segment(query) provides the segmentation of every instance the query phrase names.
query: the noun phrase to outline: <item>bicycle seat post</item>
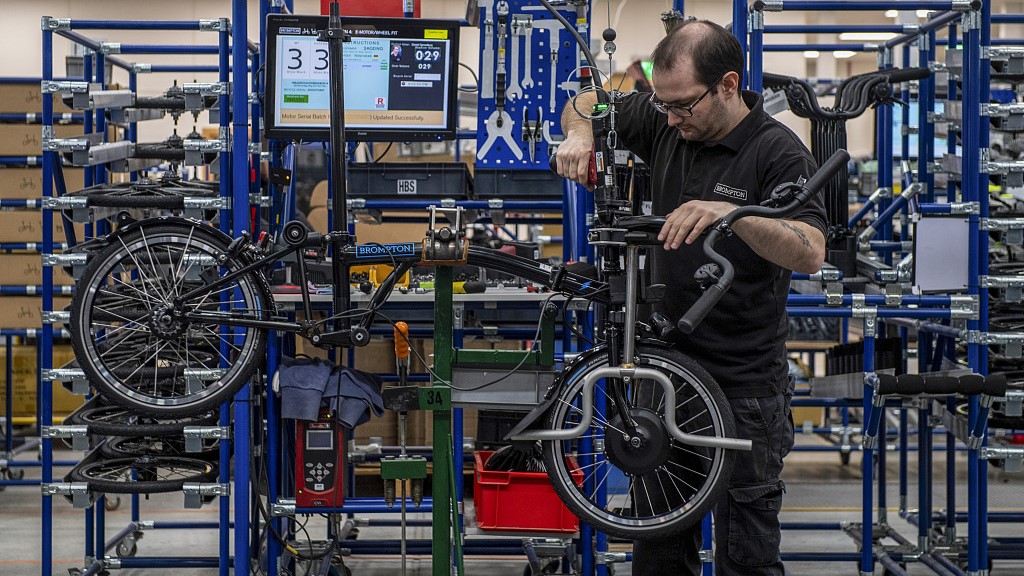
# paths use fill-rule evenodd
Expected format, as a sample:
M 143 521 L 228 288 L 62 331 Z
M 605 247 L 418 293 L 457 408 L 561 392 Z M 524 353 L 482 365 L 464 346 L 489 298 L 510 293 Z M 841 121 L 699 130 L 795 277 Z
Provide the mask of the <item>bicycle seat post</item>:
M 625 258 L 626 268 L 625 272 L 626 280 L 625 313 L 623 334 L 622 357 L 622 367 L 632 367 L 634 363 L 637 314 L 637 307 L 639 303 L 639 263 L 641 246 L 636 244 L 627 244 Z

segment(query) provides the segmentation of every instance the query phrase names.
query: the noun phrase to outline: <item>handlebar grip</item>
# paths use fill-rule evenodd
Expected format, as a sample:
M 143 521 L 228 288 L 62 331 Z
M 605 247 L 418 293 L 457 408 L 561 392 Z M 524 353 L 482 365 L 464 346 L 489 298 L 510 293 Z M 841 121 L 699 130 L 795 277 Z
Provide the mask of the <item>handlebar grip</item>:
M 907 68 L 882 72 L 882 74 L 888 77 L 891 83 L 896 83 L 913 80 L 919 80 L 927 78 L 931 75 L 930 69 L 925 67 L 917 67 L 915 68 Z
M 830 180 L 842 167 L 846 165 L 850 158 L 849 153 L 844 149 L 838 149 L 832 156 L 828 158 L 818 170 L 810 178 L 803 186 L 813 194 L 816 194 L 826 182 Z
M 702 322 L 711 310 L 725 294 L 728 288 L 724 287 L 719 284 L 714 284 L 707 289 L 698 300 L 677 323 L 678 329 L 685 334 L 691 334 L 696 327 Z
M 762 86 L 780 86 L 787 85 L 797 79 L 793 77 L 774 73 L 762 72 Z

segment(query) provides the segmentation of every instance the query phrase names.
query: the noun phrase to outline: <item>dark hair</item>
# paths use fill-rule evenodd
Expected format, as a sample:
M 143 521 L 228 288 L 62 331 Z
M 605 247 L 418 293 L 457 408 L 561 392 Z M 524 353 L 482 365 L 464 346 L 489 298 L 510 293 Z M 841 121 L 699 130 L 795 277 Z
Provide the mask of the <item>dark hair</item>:
M 651 55 L 652 65 L 655 70 L 669 71 L 675 68 L 681 56 L 688 56 L 693 63 L 697 80 L 706 86 L 710 86 L 728 72 L 733 71 L 742 77 L 743 57 L 739 42 L 732 33 L 716 23 L 706 20 L 689 19 L 678 25 L 657 45 Z

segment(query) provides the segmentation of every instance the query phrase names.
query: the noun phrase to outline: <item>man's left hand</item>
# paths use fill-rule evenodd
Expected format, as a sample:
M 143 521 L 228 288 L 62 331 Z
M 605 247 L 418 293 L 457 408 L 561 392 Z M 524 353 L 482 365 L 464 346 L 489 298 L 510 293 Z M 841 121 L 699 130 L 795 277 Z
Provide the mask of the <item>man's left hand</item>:
M 666 221 L 658 235 L 658 240 L 664 242 L 664 249 L 669 250 L 677 249 L 682 243 L 691 244 L 696 241 L 706 229 L 738 207 L 728 202 L 693 200 L 684 203 L 674 210 L 666 217 Z

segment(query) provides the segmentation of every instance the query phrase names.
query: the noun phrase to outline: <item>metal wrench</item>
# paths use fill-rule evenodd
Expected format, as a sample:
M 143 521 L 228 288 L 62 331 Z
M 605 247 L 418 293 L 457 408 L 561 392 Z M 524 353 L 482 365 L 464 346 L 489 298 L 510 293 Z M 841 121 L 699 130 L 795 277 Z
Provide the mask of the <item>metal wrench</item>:
M 523 154 L 518 144 L 512 136 L 514 123 L 510 115 L 504 110 L 494 110 L 485 122 L 487 134 L 487 138 L 482 146 L 478 149 L 477 158 L 482 159 L 490 150 L 498 138 L 502 139 L 512 153 L 518 160 L 522 160 Z
M 556 113 L 556 90 L 558 82 L 557 78 L 558 74 L 558 54 L 560 42 L 560 33 L 563 28 L 556 20 L 546 19 L 534 19 L 531 24 L 531 32 L 534 28 L 548 31 L 548 45 L 550 53 L 549 108 L 552 114 Z M 524 10 L 531 8 L 527 7 Z
M 482 53 L 480 84 L 480 98 L 494 98 L 494 62 L 495 58 L 494 47 L 494 18 L 492 12 L 493 0 L 479 0 L 478 5 L 484 9 L 484 22 L 485 26 L 484 41 L 484 47 Z
M 524 76 L 521 84 L 523 88 L 530 88 L 534 86 L 534 82 L 532 78 L 532 68 L 533 64 L 532 53 L 532 40 L 533 18 L 529 15 L 521 16 L 524 20 L 523 24 L 524 28 L 525 42 Z
M 511 59 L 508 65 L 510 69 L 510 79 L 507 91 L 507 96 L 510 101 L 523 97 L 523 92 L 519 82 L 519 71 L 520 65 L 519 50 L 520 40 L 523 28 L 523 23 L 520 16 L 514 15 L 512 21 L 511 46 Z

